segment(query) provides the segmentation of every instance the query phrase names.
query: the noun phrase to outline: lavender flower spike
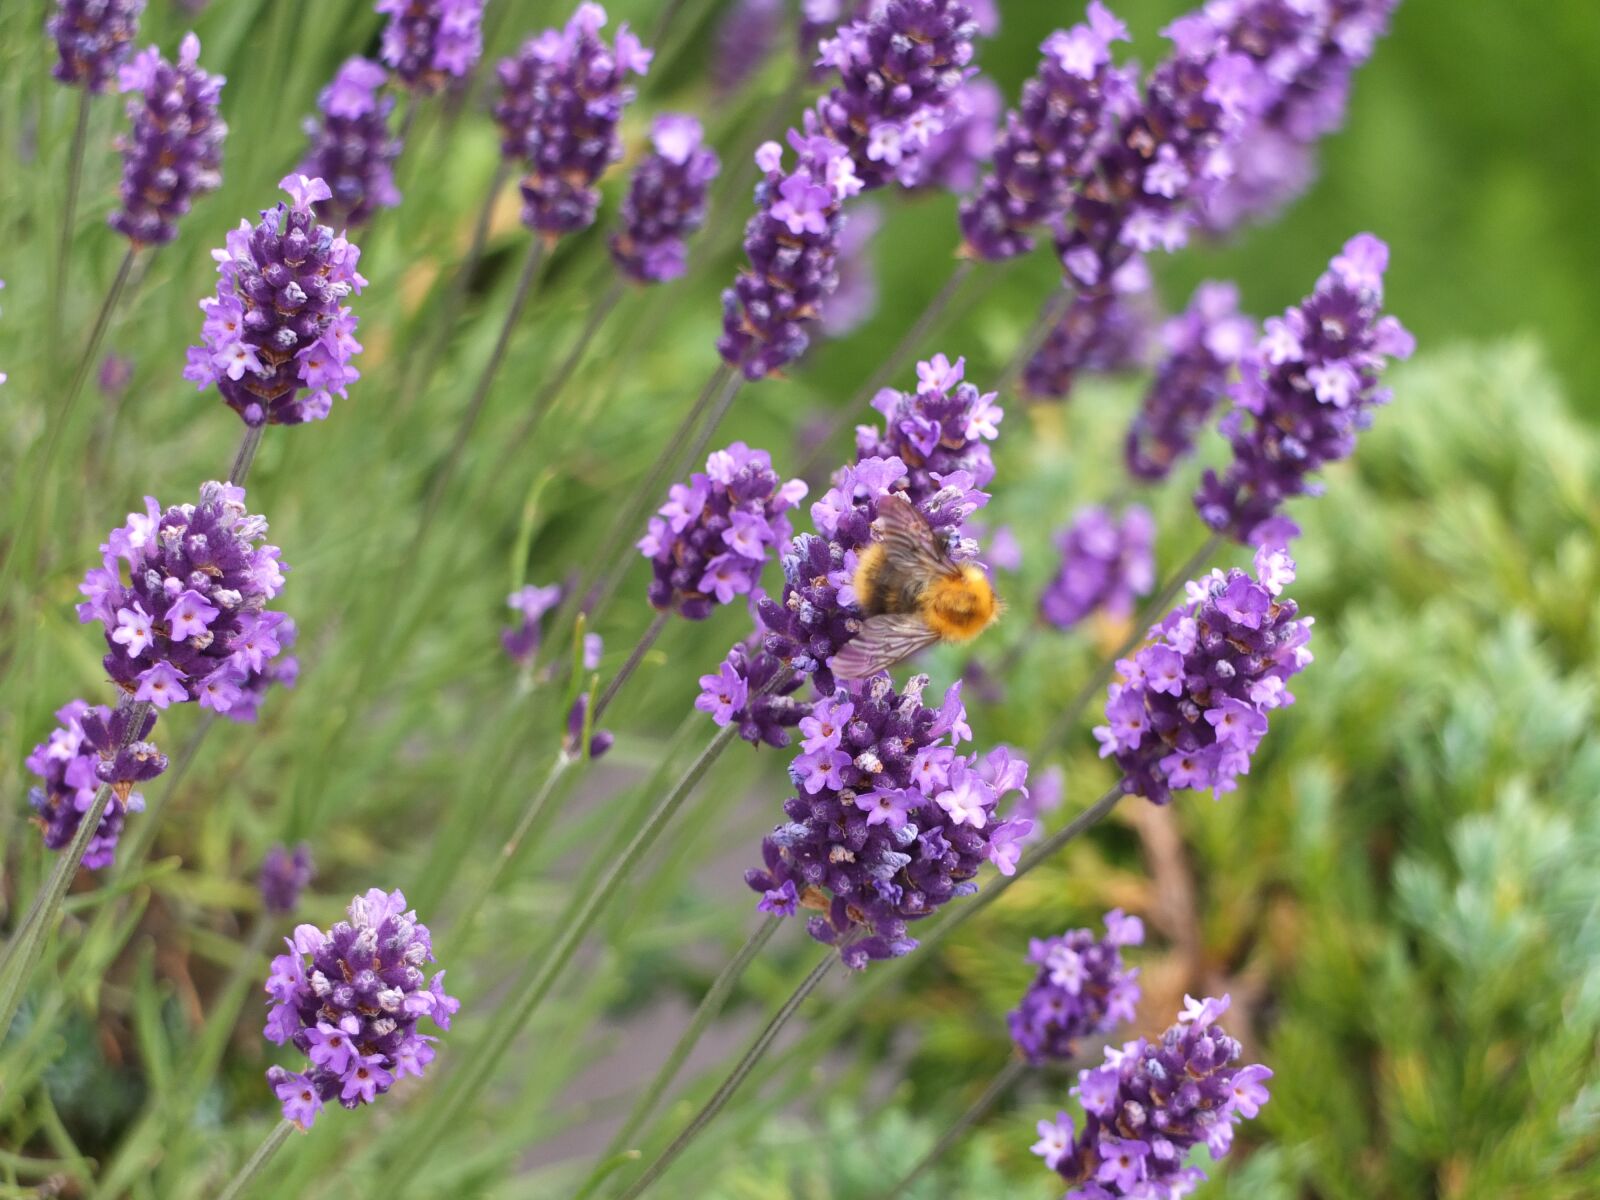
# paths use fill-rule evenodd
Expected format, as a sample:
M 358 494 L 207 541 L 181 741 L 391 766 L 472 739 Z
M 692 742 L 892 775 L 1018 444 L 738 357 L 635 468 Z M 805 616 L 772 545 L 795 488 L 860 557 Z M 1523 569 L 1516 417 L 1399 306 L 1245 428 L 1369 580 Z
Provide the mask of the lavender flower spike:
M 343 300 L 367 284 L 358 271 L 360 248 L 315 219 L 312 204 L 333 198 L 331 189 L 321 180 L 293 174 L 279 182 L 294 203 L 261 211 L 261 221 L 253 228 L 245 221 L 227 237 L 225 249 L 212 252 L 220 272 L 216 296 L 202 301 L 202 344 L 190 348 L 184 376 L 203 390 L 213 384 L 247 425 L 292 424 L 327 418 L 334 394 L 343 397 L 360 374 L 349 363 L 362 346 L 353 338 L 358 320 Z
M 1414 337 L 1392 316 L 1382 315 L 1383 277 L 1388 261 L 1388 246 L 1369 233 L 1350 239 L 1306 299 L 1279 318 L 1267 319 L 1263 338 L 1240 360 L 1240 380 L 1231 391 L 1236 405 L 1220 425 L 1233 450 L 1233 460 L 1222 477 L 1208 470 L 1194 499 L 1204 523 L 1248 545 L 1292 535 L 1297 529 L 1280 511 L 1291 496 L 1319 494 L 1321 486 L 1312 477 L 1324 464 L 1348 457 L 1354 451 L 1358 432 L 1372 423 L 1373 409 L 1388 402 L 1391 394 L 1378 383 L 1391 358 L 1407 359 L 1415 349 Z
M 840 82 L 818 101 L 813 112 L 817 132 L 832 138 L 847 151 L 866 190 L 876 189 L 900 177 L 915 182 L 917 157 L 936 135 L 961 116 L 954 106 L 968 76 L 978 26 L 964 0 L 891 0 L 886 4 L 870 6 L 862 18 L 839 28 L 835 36 L 820 42 L 818 64 L 837 70 Z
M 1010 112 L 995 152 L 994 171 L 984 179 L 978 193 L 961 206 L 960 219 L 967 252 L 990 261 L 1017 257 L 1033 248 L 1033 230 L 1059 218 L 1077 187 L 1084 183 L 1122 118 L 1136 105 L 1136 85 L 1128 73 L 1111 64 L 1111 44 L 1130 39 L 1126 26 L 1097 0 L 1090 0 L 1087 23 L 1053 33 L 1041 46 L 1043 56 L 1036 74 L 1024 86 L 1020 107 Z
M 792 729 L 811 713 L 813 705 L 793 695 L 803 684 L 806 677 L 763 648 L 760 633 L 732 647 L 717 672 L 699 677 L 701 692 L 695 702 L 695 709 L 708 713 L 718 727 L 737 726 L 740 737 L 753 745 L 788 746 Z M 753 593 L 752 611 L 759 606 L 758 593 Z M 773 684 L 782 675 L 783 683 Z
M 630 75 L 644 75 L 653 56 L 623 22 L 611 47 L 598 36 L 607 19 L 604 8 L 588 1 L 580 5 L 563 30 L 548 29 L 526 42 L 517 54 L 502 61 L 497 68 L 502 93 L 493 111 L 502 133 L 501 150 L 507 161 L 521 160 L 527 168 L 521 184 L 524 224 L 550 238 L 587 228 L 594 220 L 600 197 L 595 185 L 607 168 L 623 155 L 618 129 L 623 112 L 636 94 L 626 82 Z
M 738 90 L 762 67 L 775 45 L 784 25 L 785 7 L 783 0 L 735 0 L 717 27 L 711 73 L 714 92 L 719 99 L 725 99 Z
M 266 1072 L 288 1120 L 309 1129 L 325 1103 L 336 1100 L 346 1109 L 373 1102 L 406 1074 L 421 1077 L 435 1056 L 434 1037 L 416 1030 L 423 1016 L 447 1032 L 460 1002 L 443 992 L 444 971 L 427 980 L 422 967 L 435 959 L 429 931 L 406 906 L 403 893 L 372 889 L 351 901 L 348 917 L 325 932 L 303 923 L 286 942 L 289 952 L 274 958 L 265 988 L 270 1000 L 265 1036 L 277 1045 L 292 1044 L 309 1059 L 303 1072 L 290 1072 L 276 1065 Z
M 501 637 L 503 647 L 514 662 L 524 666 L 532 662 L 542 643 L 542 616 L 559 604 L 563 593 L 562 585 L 556 584 L 542 586 L 529 584 L 507 597 L 507 605 L 521 616 L 517 624 L 503 631 Z
M 1256 1116 L 1269 1097 L 1265 1082 L 1273 1073 L 1263 1065 L 1237 1066 L 1243 1051 L 1215 1022 L 1229 1007 L 1229 997 L 1199 1001 L 1186 996 L 1184 1011 L 1157 1043 L 1137 1039 L 1118 1048 L 1107 1047 L 1103 1066 L 1081 1072 L 1075 1093 L 1084 1107 L 1085 1127 L 1075 1135 L 1071 1119 L 1063 1112 L 1055 1122 L 1039 1122 L 1040 1141 L 1032 1150 L 1071 1185 L 1066 1200 L 1136 1200 L 1188 1196 L 1206 1176 L 1202 1170 L 1184 1165 L 1191 1148 L 1203 1142 L 1213 1160 L 1220 1160 L 1230 1149 L 1236 1124 Z
M 1082 372 L 1110 373 L 1145 366 L 1154 342 L 1153 300 L 1148 269 L 1141 256 L 1132 256 L 1112 274 L 1110 286 L 1076 290 L 1066 310 L 1025 366 L 1022 379 L 1024 392 L 1035 399 L 1067 399 Z
M 1197 437 L 1226 393 L 1233 370 L 1256 338 L 1255 321 L 1238 313 L 1238 289 L 1231 283 L 1205 282 L 1197 287 L 1185 312 L 1167 321 L 1161 332 L 1164 356 L 1127 436 L 1125 457 L 1129 472 L 1136 478 L 1151 483 L 1166 478 L 1176 463 L 1192 452 Z
M 422 95 L 434 94 L 449 80 L 465 78 L 482 55 L 481 19 L 484 0 L 377 0 L 375 11 L 390 18 L 382 36 L 382 58 L 406 87 Z
M 1100 506 L 1087 506 L 1077 513 L 1070 527 L 1062 532 L 1057 542 L 1063 558 L 1057 574 L 1040 597 L 1040 616 L 1056 629 L 1069 629 L 1098 610 L 1117 620 L 1131 617 L 1137 599 L 1152 592 L 1155 584 L 1153 546 L 1155 531 L 1154 520 L 1146 508 L 1134 504 L 1125 509 L 1119 522 Z
M 264 910 L 270 914 L 285 915 L 293 913 L 298 906 L 300 895 L 313 879 L 314 867 L 309 846 L 302 841 L 292 851 L 280 844 L 272 846 L 263 858 L 258 880 Z
M 265 607 L 283 587 L 285 567 L 276 546 L 264 544 L 266 520 L 245 510 L 243 488 L 213 481 L 201 486 L 198 504 L 175 505 L 162 511 L 154 498 L 146 497 L 146 512 L 129 514 L 128 524 L 113 531 L 101 548 L 104 564 L 88 573 L 79 588 L 86 598 L 77 608 L 80 622 L 101 621 L 108 649 L 103 661 L 109 676 L 124 692 L 159 709 L 190 700 L 219 713 L 227 713 L 281 652 L 280 630 L 288 617 Z
M 144 799 L 133 787 L 155 778 L 167 769 L 168 761 L 148 739 L 156 721 L 156 714 L 146 709 L 136 729 L 130 729 L 131 709 L 120 707 L 113 711 L 75 699 L 55 713 L 61 725 L 25 759 L 25 765 L 42 783 L 29 791 L 29 800 L 48 849 L 61 850 L 70 844 L 101 786 L 110 786 L 111 794 L 81 864 L 94 870 L 112 865 L 127 813 L 143 811 Z
M 1139 997 L 1138 969 L 1125 967 L 1120 953 L 1123 946 L 1143 944 L 1143 922 L 1114 909 L 1105 915 L 1106 935 L 1098 940 L 1088 929 L 1073 929 L 1059 937 L 1030 940 L 1028 961 L 1039 969 L 1017 1008 L 1007 1016 L 1013 1041 L 1030 1064 L 1069 1063 L 1077 1054 L 1080 1040 L 1112 1031 L 1121 1022 L 1133 1022 Z
M 832 139 L 790 131 L 788 139 L 800 158 L 794 172 L 783 171 L 783 149 L 775 142 L 765 143 L 754 156 L 765 177 L 756 187 L 756 212 L 746 225 L 744 247 L 750 265 L 723 294 L 723 333 L 717 347 L 724 361 L 752 380 L 769 375 L 801 356 L 809 345 L 808 327 L 819 319 L 824 302 L 836 288 L 842 201 L 861 192 L 862 183 L 846 150 Z
M 715 151 L 703 145 L 703 131 L 698 119 L 682 114 L 664 114 L 656 118 L 652 131 L 653 152 L 644 157 L 636 169 L 622 209 L 623 228 L 612 236 L 608 245 L 618 270 L 634 282 L 644 284 L 664 282 L 681 276 L 686 268 L 686 239 L 704 223 L 707 188 L 721 167 Z
M 1130 658 L 1116 663 L 1122 681 L 1109 685 L 1105 725 L 1093 729 L 1103 757 L 1114 756 L 1124 775 L 1124 791 L 1164 805 L 1178 789 L 1214 789 L 1217 796 L 1234 789 L 1237 775 L 1248 773 L 1251 757 L 1268 730 L 1268 713 L 1294 701 L 1285 683 L 1313 660 L 1308 649 L 1312 618 L 1297 619 L 1297 605 L 1280 594 L 1294 578 L 1295 564 L 1285 551 L 1262 548 L 1255 554 L 1255 578 L 1238 569 L 1218 571 L 1187 585 L 1188 599 L 1150 630 L 1151 641 Z
M 772 469 L 770 455 L 737 442 L 708 456 L 705 473 L 695 472 L 687 484 L 675 484 L 637 547 L 654 565 L 648 600 L 659 611 L 675 610 L 688 620 L 705 619 L 714 609 L 756 589 L 764 564 L 792 534 L 786 512 L 806 496 L 807 486 L 800 480 L 783 481 Z
M 378 94 L 388 77 L 383 66 L 359 56 L 348 58 L 319 96 L 320 118 L 308 118 L 304 128 L 312 143 L 297 172 L 309 178 L 322 178 L 332 192 L 330 198 L 315 205 L 317 218 L 335 226 L 361 226 L 380 209 L 399 205 L 401 197 L 393 181 L 392 166 L 402 150 L 400 141 L 389 132 L 389 117 L 394 105 L 393 97 Z
M 152 45 L 117 70 L 118 86 L 122 93 L 138 93 L 126 102 L 132 131 L 117 140 L 124 159 L 120 207 L 110 215 L 109 224 L 136 245 L 164 245 L 176 238 L 176 220 L 188 212 L 194 200 L 216 189 L 221 183 L 221 147 L 228 128 L 219 115 L 220 94 L 225 79 L 199 69 L 200 42 L 192 32 L 183 37 L 177 64 L 168 63 Z
M 102 93 L 130 54 L 146 0 L 56 0 L 46 24 L 46 33 L 57 43 L 58 59 L 51 75 L 62 84 L 81 85 L 91 94 Z
M 1006 793 L 1026 787 L 1027 763 L 1009 759 L 986 780 L 976 754 L 960 755 L 957 745 L 971 736 L 956 684 L 937 710 L 922 704 L 927 676 L 915 676 L 898 695 L 887 677 L 878 675 L 856 692 L 839 689 L 801 721 L 802 750 L 789 769 L 795 793 L 783 806 L 788 819 L 762 842 L 763 868 L 747 872 L 746 884 L 761 895 L 760 910 L 787 917 L 802 907 L 816 911 L 807 928 L 815 940 L 838 945 L 845 965 L 858 970 L 871 960 L 898 957 L 916 948 L 907 923 L 927 916 L 952 899 L 976 892 L 976 874 L 987 859 L 1005 874 L 1012 874 L 1030 822 L 1000 820 L 996 808 Z

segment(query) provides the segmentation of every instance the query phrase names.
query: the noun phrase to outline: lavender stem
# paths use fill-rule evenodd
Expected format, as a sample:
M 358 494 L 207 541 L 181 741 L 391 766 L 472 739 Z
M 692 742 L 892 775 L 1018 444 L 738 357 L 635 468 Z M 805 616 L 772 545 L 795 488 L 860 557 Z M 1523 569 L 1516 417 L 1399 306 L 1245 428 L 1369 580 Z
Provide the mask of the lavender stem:
M 945 1132 L 936 1143 L 892 1189 L 883 1195 L 882 1200 L 896 1200 L 904 1195 L 917 1180 L 944 1157 L 962 1138 L 968 1130 L 985 1116 L 997 1102 L 1027 1070 L 1027 1061 L 1013 1056 L 975 1101 Z
M 690 1022 L 673 1047 L 667 1059 L 643 1091 L 591 1171 L 573 1200 L 586 1200 L 594 1195 L 609 1174 L 609 1169 L 656 1108 L 711 1022 L 719 1015 L 729 995 L 748 967 L 779 927 L 782 918 L 768 915 L 716 978 L 702 999 Z
M 472 397 L 458 424 L 452 444 L 427 493 L 418 530 L 413 540 L 413 551 L 423 541 L 464 452 L 466 444 L 480 416 L 498 370 L 504 358 L 517 322 L 530 295 L 547 247 L 546 238 L 536 236 L 531 240 L 513 296 L 501 326 L 494 348 L 480 375 Z
M 597 722 L 615 697 L 632 675 L 662 633 L 671 615 L 668 610 L 656 614 L 651 624 L 635 646 L 624 664 L 611 679 L 597 701 L 592 720 Z
M 422 342 L 420 363 L 403 358 L 400 370 L 404 385 L 397 408 L 397 416 L 409 412 L 421 392 L 431 378 L 439 356 L 447 343 L 468 286 L 481 260 L 495 206 L 511 171 L 510 164 L 501 159 L 478 213 L 467 253 L 455 272 L 438 318 L 428 325 L 428 332 Z M 403 428 L 403 422 L 396 421 L 395 428 Z
M 826 947 L 823 957 L 763 1028 L 707 1102 L 668 1146 L 654 1158 L 644 1172 L 620 1196 L 617 1200 L 634 1200 L 646 1191 L 721 1112 L 781 1030 L 839 960 L 837 947 Z
M 247 426 L 229 469 L 226 481 L 236 486 L 243 486 L 254 461 L 265 425 Z
M 92 93 L 85 87 L 78 92 L 76 122 L 70 150 L 66 193 L 63 207 L 61 232 L 58 247 L 51 310 L 51 344 L 58 344 L 62 325 L 68 263 L 75 227 L 76 211 L 85 154 L 91 98 Z
M 583 359 L 594 338 L 623 296 L 625 287 L 620 279 L 614 279 L 607 290 L 593 308 L 578 338 L 554 374 L 537 393 L 523 422 L 507 440 L 500 461 L 502 468 L 522 445 L 537 432 L 543 420 Z
M 219 1200 L 237 1200 L 245 1194 L 245 1190 L 282 1147 L 296 1130 L 296 1126 L 288 1120 L 280 1120 L 220 1195 Z

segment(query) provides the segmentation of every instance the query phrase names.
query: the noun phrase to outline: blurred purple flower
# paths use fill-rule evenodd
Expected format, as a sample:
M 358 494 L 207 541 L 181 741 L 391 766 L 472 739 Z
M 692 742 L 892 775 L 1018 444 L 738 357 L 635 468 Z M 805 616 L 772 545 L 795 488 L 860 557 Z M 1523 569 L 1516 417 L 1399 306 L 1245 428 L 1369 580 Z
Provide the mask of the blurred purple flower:
M 1003 103 L 999 88 L 987 77 L 973 77 L 965 82 L 947 110 L 947 116 L 940 131 L 932 136 L 927 146 L 911 159 L 900 175 L 901 182 L 909 188 L 924 190 L 936 189 L 960 195 L 971 192 L 979 181 L 981 170 L 993 161 Z
M 1137 969 L 1124 966 L 1121 947 L 1142 944 L 1145 932 L 1138 918 L 1125 916 L 1121 910 L 1111 910 L 1105 917 L 1107 933 L 1098 940 L 1089 929 L 1073 929 L 1058 937 L 1030 940 L 1027 960 L 1039 970 L 1015 1010 L 1008 1015 L 1008 1025 L 1013 1041 L 1030 1064 L 1067 1063 L 1078 1055 L 1080 1040 L 1112 1031 L 1118 1024 L 1133 1021 L 1140 994 Z
M 1062 559 L 1058 572 L 1040 597 L 1040 616 L 1057 629 L 1069 629 L 1097 610 L 1119 620 L 1133 615 L 1136 600 L 1154 590 L 1154 520 L 1144 506 L 1132 505 L 1125 508 L 1119 521 L 1105 508 L 1090 505 L 1079 510 L 1069 527 L 1058 534 L 1057 543 Z
M 377 0 L 375 11 L 390 18 L 382 33 L 381 56 L 405 87 L 425 96 L 435 93 L 450 80 L 466 78 L 482 54 L 481 17 L 485 0 Z
M 291 851 L 280 843 L 270 847 L 263 859 L 258 879 L 258 884 L 265 912 L 277 915 L 292 914 L 298 906 L 301 892 L 310 884 L 314 874 L 314 866 L 308 844 L 301 842 Z
M 764 64 L 774 48 L 781 33 L 785 18 L 784 0 L 735 0 L 717 28 L 711 70 L 712 83 L 717 96 L 725 99 L 740 89 Z
M 90 93 L 102 93 L 131 53 L 146 0 L 55 0 L 46 24 L 46 32 L 56 43 L 59 59 L 50 72 L 57 81 L 70 85 L 80 84 Z
M 1176 463 L 1193 451 L 1196 439 L 1226 393 L 1231 373 L 1256 339 L 1255 321 L 1238 313 L 1238 290 L 1232 283 L 1205 282 L 1197 286 L 1186 312 L 1165 322 L 1161 336 L 1164 355 L 1126 438 L 1126 464 L 1133 477 L 1152 482 L 1164 479 Z
M 704 145 L 701 123 L 692 116 L 669 113 L 656 117 L 652 130 L 653 151 L 643 157 L 635 171 L 622 207 L 622 228 L 611 236 L 609 246 L 614 262 L 625 277 L 642 284 L 664 282 L 681 276 L 686 269 L 686 241 L 704 222 L 708 185 L 721 168 L 716 152 Z
M 870 246 L 883 222 L 882 210 L 874 203 L 862 203 L 856 207 L 844 225 L 838 244 L 837 286 L 820 318 L 820 328 L 831 338 L 844 337 L 871 318 L 878 306 L 879 296 L 876 268 Z
M 541 586 L 529 584 L 507 597 L 507 605 L 521 616 L 519 623 L 502 632 L 502 644 L 507 654 L 520 665 L 528 665 L 537 654 L 542 640 L 541 621 L 544 614 L 558 605 L 564 592 L 559 583 Z
M 200 42 L 192 32 L 184 36 L 176 64 L 167 62 L 153 45 L 117 69 L 118 91 L 132 94 L 125 105 L 132 131 L 116 140 L 123 157 L 121 204 L 109 217 L 109 224 L 137 246 L 167 244 L 177 236 L 176 221 L 188 212 L 194 200 L 220 187 L 222 146 L 228 128 L 219 115 L 220 95 L 225 79 L 198 68 Z
M 305 176 L 323 179 L 333 194 L 316 205 L 317 218 L 336 226 L 361 226 L 379 210 L 400 204 L 401 196 L 394 184 L 392 166 L 402 150 L 400 140 L 389 132 L 389 117 L 394 105 L 393 97 L 378 94 L 388 77 L 383 67 L 365 58 L 353 57 L 343 62 L 333 80 L 319 95 L 320 118 L 308 118 L 304 126 L 312 144 L 297 170 Z

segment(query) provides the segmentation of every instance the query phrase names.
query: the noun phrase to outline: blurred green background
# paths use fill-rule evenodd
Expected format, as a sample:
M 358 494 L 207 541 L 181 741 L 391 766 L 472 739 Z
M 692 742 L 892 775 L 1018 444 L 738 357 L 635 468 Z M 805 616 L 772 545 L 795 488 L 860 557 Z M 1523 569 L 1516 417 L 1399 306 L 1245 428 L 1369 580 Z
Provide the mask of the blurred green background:
M 1300 503 L 1301 607 L 1317 616 L 1316 656 L 1239 792 L 1221 804 L 1193 795 L 1164 812 L 1131 807 L 857 1010 L 840 979 L 658 1194 L 750 1200 L 878 1196 L 982 1089 L 1005 1058 L 1004 1015 L 1026 980 L 1025 942 L 1126 906 L 1150 921 L 1143 1034 L 1166 1025 L 1184 991 L 1233 991 L 1236 1031 L 1277 1073 L 1273 1098 L 1207 1196 L 1576 1200 L 1600 1194 L 1600 924 L 1591 869 L 1600 844 L 1594 719 L 1598 390 L 1600 14 L 1591 0 L 1519 5 L 1402 0 L 1392 31 L 1355 81 L 1348 125 L 1326 141 L 1316 187 L 1274 222 L 1152 264 L 1169 309 L 1202 277 L 1235 278 L 1257 316 L 1295 302 L 1348 235 L 1369 228 L 1392 245 L 1387 304 L 1419 337 L 1418 360 L 1392 375 L 1396 399 L 1320 501 Z M 600 224 L 553 256 L 430 538 L 413 547 L 425 491 L 492 345 L 526 242 L 507 194 L 440 369 L 408 403 L 410 348 L 435 325 L 497 160 L 493 126 L 474 108 L 447 129 L 438 107 L 422 111 L 399 175 L 407 202 L 364 235 L 361 381 L 322 425 L 267 432 L 250 490 L 294 570 L 283 602 L 300 623 L 304 678 L 252 727 L 218 727 L 172 795 L 148 864 L 78 894 L 17 1036 L 0 1048 L 0 1197 L 59 1173 L 69 1197 L 112 1175 L 105 1196 L 211 1197 L 272 1119 L 255 993 L 266 933 L 249 879 L 272 839 L 310 837 L 323 872 L 303 919 L 327 924 L 357 888 L 402 886 L 431 925 L 464 1013 L 439 1053 L 441 1073 L 482 1038 L 513 972 L 544 948 L 575 881 L 710 736 L 690 710 L 696 682 L 749 627 L 736 609 L 694 627 L 674 623 L 608 718 L 619 744 L 546 819 L 474 923 L 455 923 L 548 767 L 565 711 L 563 689 L 520 678 L 496 641 L 512 586 L 565 579 L 586 561 L 713 367 L 719 291 L 734 271 L 748 201 L 733 161 L 687 280 L 622 302 L 536 443 L 507 464 L 498 451 L 605 291 L 603 247 L 628 164 L 611 173 Z M 170 53 L 191 20 L 227 84 L 225 187 L 199 204 L 125 304 L 107 342 L 134 370 L 125 395 L 86 394 L 39 505 L 49 537 L 5 598 L 0 714 L 6 926 L 47 865 L 24 815 L 22 759 L 69 696 L 105 697 L 98 636 L 74 621 L 75 586 L 101 538 L 148 491 L 173 504 L 225 467 L 239 433 L 232 414 L 179 378 L 224 231 L 265 205 L 304 145 L 299 123 L 346 54 L 374 50 L 378 21 L 364 0 L 217 0 L 197 15 L 151 0 L 144 33 Z M 263 1196 L 367 1195 L 384 1164 L 424 1129 L 442 1140 L 403 1195 L 568 1197 L 612 1119 L 755 916 L 740 877 L 785 793 L 784 754 L 735 745 L 474 1104 L 445 1114 L 418 1088 L 361 1113 L 332 1112 L 278 1163 Z M 32 485 L 44 422 L 123 249 L 102 223 L 115 187 L 116 100 L 97 103 L 66 301 L 69 337 L 52 344 L 45 320 L 73 98 L 48 80 L 38 0 L 0 3 L 0 371 L 0 475 L 13 502 Z M 1041 636 L 1027 619 L 1071 509 L 1118 490 L 1120 437 L 1145 380 L 1087 380 L 1065 409 L 1007 398 L 993 511 L 1024 543 L 1023 570 L 1002 580 L 1016 613 L 975 651 L 991 667 L 1027 653 L 997 702 L 972 705 L 978 742 L 1033 747 L 1118 631 Z M 873 251 L 881 305 L 860 331 L 818 347 L 787 379 L 745 389 L 718 437 L 770 447 L 781 470 L 796 471 L 804 437 L 844 408 L 944 281 L 955 244 L 953 198 L 893 199 Z M 771 125 L 793 69 L 787 43 L 735 102 L 715 101 L 704 82 L 722 2 L 686 0 L 625 129 L 631 159 L 658 109 L 702 112 L 721 150 L 746 154 Z M 1072 1080 L 1030 1078 L 920 1190 L 920 1197 L 1058 1194 L 1027 1147 Z M 998 377 L 1054 281 L 1044 253 L 984 279 L 983 301 L 920 349 L 967 355 L 973 380 Z M 816 958 L 801 929 L 783 929 L 745 980 L 657 1143 Z M 1013 98 L 1047 32 L 1080 17 L 1078 5 L 1001 2 L 1003 28 L 978 59 Z M 1200 543 L 1189 467 L 1156 497 L 1163 574 Z M 637 565 L 601 624 L 610 674 L 649 621 Z M 566 4 L 489 0 L 491 55 L 567 14 Z M 1070 813 L 1108 782 L 1085 729 L 1067 752 L 1035 761 L 1065 768 Z M 1178 2 L 1118 5 L 1149 64 Z M 170 713 L 159 734 L 175 754 L 197 727 L 195 712 Z M 608 5 L 648 31 L 658 4 Z M 940 686 L 965 665 L 946 652 L 928 666 Z

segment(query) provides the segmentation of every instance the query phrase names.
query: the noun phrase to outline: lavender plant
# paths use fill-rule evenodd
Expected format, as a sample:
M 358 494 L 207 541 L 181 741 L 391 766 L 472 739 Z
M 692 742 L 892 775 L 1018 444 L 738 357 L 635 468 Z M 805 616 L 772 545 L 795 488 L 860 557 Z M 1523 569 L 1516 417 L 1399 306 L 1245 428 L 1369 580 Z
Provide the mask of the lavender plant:
M 132 44 L 137 35 L 139 19 L 145 7 L 145 0 L 55 0 L 45 29 L 56 45 L 58 59 L 51 72 L 53 78 L 64 84 L 80 86 L 90 93 L 104 92 L 132 51 Z
M 1117 620 L 1131 618 L 1137 601 L 1155 588 L 1153 547 L 1156 526 L 1148 510 L 1133 504 L 1116 519 L 1105 509 L 1094 505 L 1082 509 L 1056 540 L 1062 557 L 1058 571 L 1041 596 L 1038 609 L 1043 620 L 1057 629 L 1069 629 L 1097 611 Z
M 382 59 L 403 85 L 418 95 L 434 94 L 452 80 L 463 79 L 472 71 L 482 53 L 481 22 L 484 0 L 377 0 L 375 11 L 389 18 L 382 35 Z
M 297 172 L 304 177 L 323 180 L 332 194 L 314 207 L 318 219 L 331 225 L 357 227 L 365 224 L 381 209 L 399 205 L 401 197 L 393 178 L 393 165 L 401 151 L 401 141 L 390 133 L 389 122 L 395 100 L 379 93 L 389 77 L 381 65 L 356 55 L 343 63 L 328 86 L 319 95 L 320 117 L 307 119 L 305 129 L 311 144 Z

